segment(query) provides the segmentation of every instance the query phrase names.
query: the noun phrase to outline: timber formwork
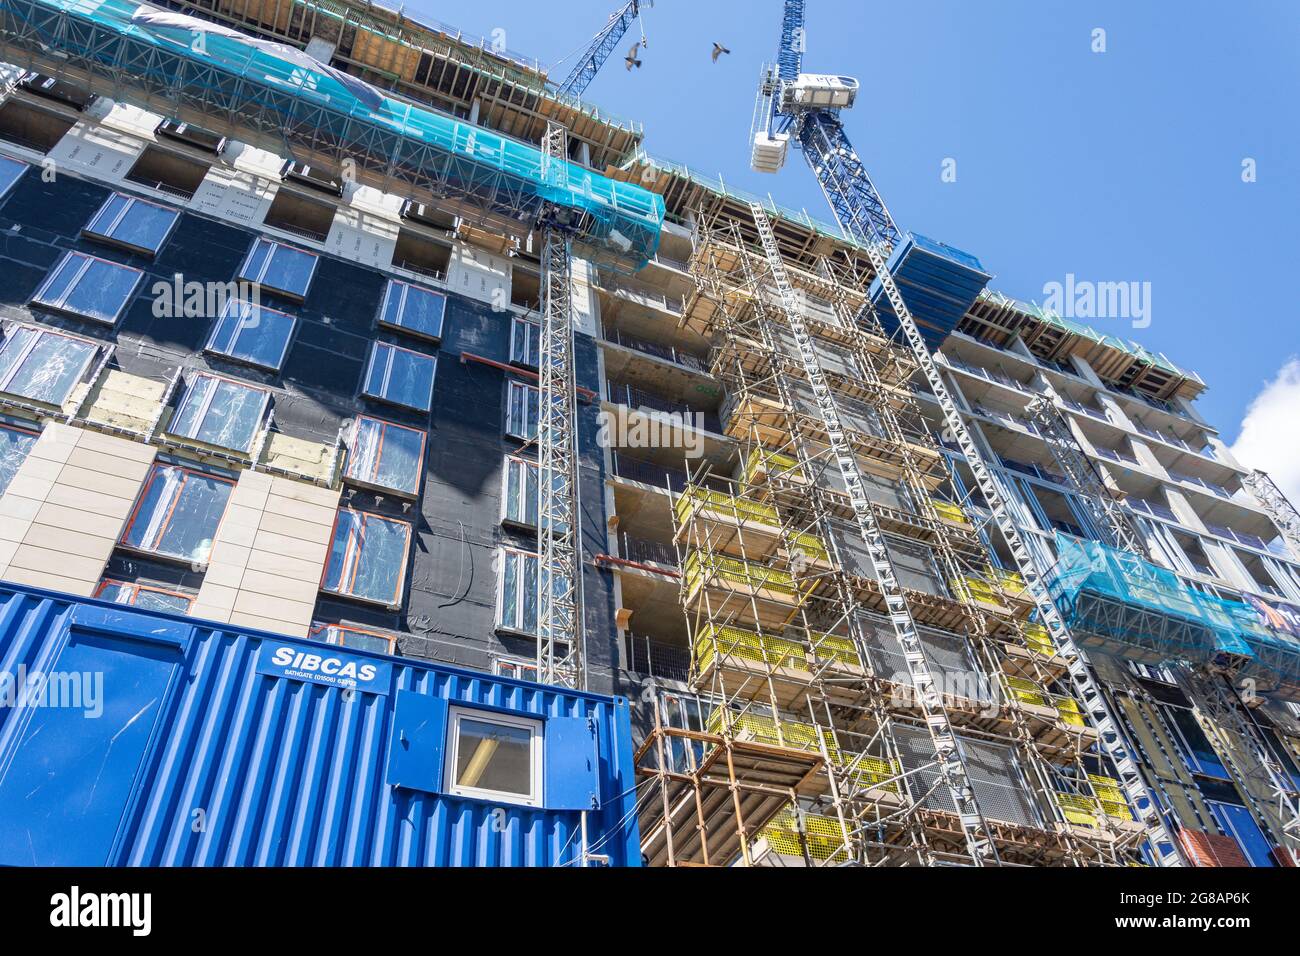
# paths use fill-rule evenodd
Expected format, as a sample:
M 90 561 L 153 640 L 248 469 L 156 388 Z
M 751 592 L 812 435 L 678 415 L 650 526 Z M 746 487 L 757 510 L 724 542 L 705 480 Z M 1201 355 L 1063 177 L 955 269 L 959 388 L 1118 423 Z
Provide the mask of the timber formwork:
M 918 697 L 888 622 L 882 591 L 863 549 L 817 407 L 789 336 L 790 324 L 767 259 L 748 237 L 755 231 L 727 214 L 699 220 L 691 272 L 696 287 L 681 321 L 711 340 L 711 370 L 724 386 L 723 428 L 742 448 L 739 464 L 730 476 L 698 471 L 674 502 L 673 523 L 681 570 L 681 599 L 691 637 L 695 726 L 671 726 L 660 711 L 636 758 L 650 790 L 641 801 L 642 848 L 651 864 L 911 865 L 969 863 L 963 830 L 943 781 Z M 1142 830 L 1097 751 L 1097 734 L 1061 679 L 1067 663 L 1031 617 L 1031 604 L 1017 575 L 998 569 L 979 528 L 953 496 L 947 460 L 925 425 L 909 388 L 914 361 L 883 334 L 865 302 L 870 279 L 853 260 L 820 259 L 813 268 L 788 268 L 856 456 L 950 721 L 958 734 L 985 825 L 1003 865 L 1113 865 L 1136 861 Z

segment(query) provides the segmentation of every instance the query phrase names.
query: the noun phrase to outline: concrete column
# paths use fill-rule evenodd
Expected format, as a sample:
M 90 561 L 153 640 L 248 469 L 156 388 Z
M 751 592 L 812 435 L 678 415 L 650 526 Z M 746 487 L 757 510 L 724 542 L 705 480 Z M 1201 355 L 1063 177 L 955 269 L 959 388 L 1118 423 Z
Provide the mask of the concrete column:
M 48 423 L 0 500 L 0 577 L 13 582 L 57 590 L 86 598 L 94 593 L 157 453 L 153 446 L 61 423 Z
M 197 617 L 300 637 L 308 633 L 328 553 L 340 492 L 256 471 L 241 473 L 215 538 L 208 568 L 191 614 Z

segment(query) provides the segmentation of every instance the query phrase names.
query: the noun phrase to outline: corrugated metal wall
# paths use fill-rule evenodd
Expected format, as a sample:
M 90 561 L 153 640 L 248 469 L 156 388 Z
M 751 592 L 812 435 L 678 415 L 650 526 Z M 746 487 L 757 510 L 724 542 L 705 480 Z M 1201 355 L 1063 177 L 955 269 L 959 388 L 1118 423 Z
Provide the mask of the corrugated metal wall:
M 386 782 L 396 700 L 402 690 L 460 705 L 503 708 L 544 718 L 589 718 L 595 722 L 601 807 L 588 816 L 590 850 L 609 855 L 612 865 L 639 865 L 628 710 L 623 700 L 566 692 L 456 669 L 349 651 L 347 657 L 392 666 L 387 692 L 352 691 L 265 673 L 264 644 L 291 645 L 317 653 L 340 650 L 305 641 L 152 614 L 5 585 L 0 587 L 0 674 L 58 672 L 71 638 L 81 641 L 82 623 L 148 662 L 106 673 L 104 718 L 112 717 L 113 693 L 138 670 L 164 663 L 166 689 L 152 711 L 143 707 L 107 739 L 110 750 L 140 713 L 153 719 L 123 810 L 95 808 L 107 821 L 112 847 L 103 863 L 139 865 L 572 865 L 578 855 L 581 812 L 499 804 L 393 786 Z M 76 756 L 64 743 L 31 735 L 35 708 L 0 707 L 0 806 L 15 807 L 11 776 L 18 777 L 23 765 L 37 766 L 33 795 L 17 794 L 17 813 L 0 811 L 0 858 L 0 863 L 29 863 L 18 849 L 30 843 L 13 830 L 80 821 L 78 800 L 89 806 L 102 784 L 128 785 L 95 777 L 89 793 L 65 793 L 56 782 Z M 44 809 L 40 802 L 48 792 L 66 798 Z M 79 837 L 74 829 L 58 836 L 73 845 Z M 93 843 L 88 831 L 101 821 L 87 819 L 84 843 Z M 72 853 L 53 862 L 86 862 Z

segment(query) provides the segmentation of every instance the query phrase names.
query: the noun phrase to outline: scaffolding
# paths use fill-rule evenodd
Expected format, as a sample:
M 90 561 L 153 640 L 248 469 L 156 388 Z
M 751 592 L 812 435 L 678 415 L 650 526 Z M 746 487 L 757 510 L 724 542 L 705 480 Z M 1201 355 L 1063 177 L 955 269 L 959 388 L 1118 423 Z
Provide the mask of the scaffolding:
M 886 337 L 869 304 L 871 278 L 852 259 L 821 259 L 813 272 L 784 263 L 763 240 L 767 216 L 760 207 L 745 222 L 724 214 L 698 222 L 691 272 L 697 286 L 682 321 L 712 340 L 711 369 L 726 389 L 722 427 L 743 449 L 730 475 L 698 467 L 673 507 L 674 538 L 682 570 L 680 592 L 693 648 L 689 707 L 681 694 L 666 694 L 637 755 L 639 770 L 660 794 L 641 809 L 643 848 L 650 862 L 674 865 L 783 864 L 790 865 L 1111 865 L 1137 861 L 1144 830 L 1098 747 L 1098 732 L 1069 690 L 1069 662 L 1038 622 L 1019 574 L 1001 569 L 955 494 L 947 465 L 908 389 L 916 361 Z

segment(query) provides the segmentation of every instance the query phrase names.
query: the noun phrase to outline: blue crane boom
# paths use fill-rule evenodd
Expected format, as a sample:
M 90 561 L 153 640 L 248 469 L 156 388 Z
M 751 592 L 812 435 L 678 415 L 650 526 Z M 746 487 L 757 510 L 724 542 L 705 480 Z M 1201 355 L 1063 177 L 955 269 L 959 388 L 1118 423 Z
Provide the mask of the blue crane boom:
M 643 0 L 629 0 L 621 9 L 612 14 L 608 22 L 593 39 L 569 75 L 557 88 L 559 94 L 580 97 L 616 48 L 634 21 L 639 18 Z

